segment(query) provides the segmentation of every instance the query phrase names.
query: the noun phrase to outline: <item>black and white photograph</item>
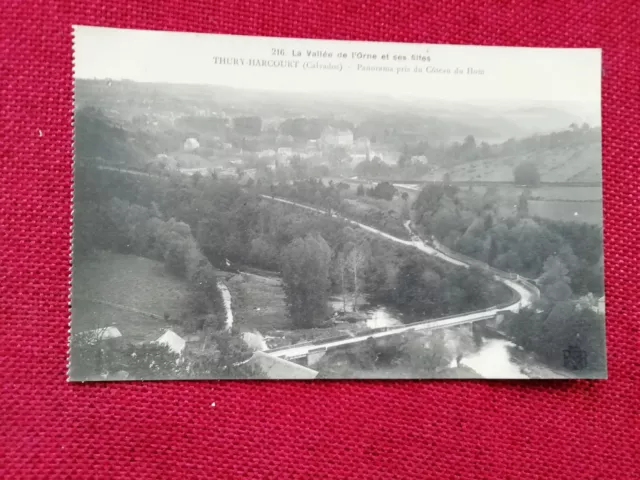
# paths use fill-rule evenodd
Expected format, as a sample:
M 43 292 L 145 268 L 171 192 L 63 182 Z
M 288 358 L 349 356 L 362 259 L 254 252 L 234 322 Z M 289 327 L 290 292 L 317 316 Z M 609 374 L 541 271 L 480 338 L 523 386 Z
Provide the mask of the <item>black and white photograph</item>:
M 601 55 L 599 50 L 413 44 L 237 36 L 75 26 L 74 31 L 74 171 L 69 381 L 252 379 L 602 379 L 607 378 L 602 203 Z

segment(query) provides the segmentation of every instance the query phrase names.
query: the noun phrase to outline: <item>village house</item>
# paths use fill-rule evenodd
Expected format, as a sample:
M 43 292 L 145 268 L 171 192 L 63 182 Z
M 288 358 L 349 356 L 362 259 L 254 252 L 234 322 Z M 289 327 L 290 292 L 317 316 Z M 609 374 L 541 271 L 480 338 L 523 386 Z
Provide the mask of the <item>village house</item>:
M 263 118 L 262 122 L 262 126 L 263 130 L 268 131 L 277 131 L 283 121 L 283 119 L 279 117 L 266 117 L 268 118 Z
M 172 352 L 178 355 L 181 355 L 184 349 L 186 344 L 185 340 L 173 331 L 168 328 L 154 343 L 165 346 Z
M 79 333 L 78 335 L 84 338 L 88 341 L 92 342 L 113 339 L 122 337 L 122 335 L 118 328 L 114 326 L 104 327 Z
M 368 159 L 368 160 L 372 160 L 377 157 L 383 162 L 383 154 L 379 152 L 371 151 L 364 153 L 353 153 L 350 155 L 352 163 L 356 164 Z
M 345 147 L 351 147 L 354 141 L 353 137 L 353 133 L 349 130 L 341 130 L 328 126 L 323 132 L 321 137 L 321 141 L 323 145 L 331 147 L 336 147 L 340 146 Z
M 314 152 L 308 152 L 304 151 L 306 152 L 295 153 L 302 159 L 304 159 L 306 160 L 317 156 L 321 154 L 318 152 L 312 151 Z
M 599 297 L 599 298 L 594 296 L 590 291 L 589 293 L 581 297 L 580 297 L 579 301 L 576 306 L 577 309 L 589 309 L 599 314 L 604 315 L 605 313 L 605 296 Z
M 258 152 L 258 157 L 261 158 L 266 158 L 276 156 L 276 151 L 272 149 L 268 149 L 266 150 L 265 150 Z
M 289 135 L 285 135 L 279 134 L 276 138 L 276 144 L 279 145 L 284 145 L 282 144 L 288 145 L 293 144 L 294 140 L 293 136 Z
M 367 153 L 354 153 L 350 155 L 351 161 L 352 163 L 357 164 L 368 159 L 372 159 L 369 157 Z
M 286 156 L 280 157 L 279 155 L 279 157 L 275 159 L 275 168 L 281 167 L 285 167 L 290 166 L 291 162 L 291 157 Z
M 191 152 L 195 150 L 200 147 L 200 146 L 199 142 L 194 138 L 192 137 L 185 140 L 183 148 L 186 152 Z
M 237 179 L 238 177 L 237 169 L 235 168 L 226 168 L 228 169 L 224 169 L 216 170 L 215 172 L 218 177 L 218 178 L 223 179 L 223 178 L 230 179 Z
M 313 379 L 318 375 L 318 371 L 309 368 L 282 358 L 276 357 L 260 351 L 256 351 L 247 363 L 252 366 L 259 367 L 268 379 Z
M 246 186 L 251 184 L 255 181 L 257 173 L 257 169 L 248 169 L 244 171 L 243 171 L 239 179 L 239 184 L 242 186 Z
M 368 137 L 359 137 L 359 138 L 355 140 L 353 147 L 354 151 L 360 152 L 365 152 L 369 151 L 371 147 L 371 143 Z
M 290 147 L 280 147 L 277 152 L 279 156 L 289 156 L 293 154 L 293 149 Z

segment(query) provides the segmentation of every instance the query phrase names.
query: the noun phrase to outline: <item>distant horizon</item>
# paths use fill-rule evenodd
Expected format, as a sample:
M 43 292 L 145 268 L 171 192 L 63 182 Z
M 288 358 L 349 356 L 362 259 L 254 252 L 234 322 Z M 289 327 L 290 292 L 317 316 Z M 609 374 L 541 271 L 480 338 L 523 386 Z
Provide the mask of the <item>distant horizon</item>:
M 363 101 L 361 97 L 395 101 L 402 103 L 412 103 L 416 107 L 416 102 L 421 102 L 426 108 L 430 103 L 439 104 L 443 107 L 448 106 L 487 108 L 496 114 L 512 112 L 523 109 L 555 109 L 582 118 L 593 127 L 601 127 L 601 110 L 586 102 L 530 100 L 525 98 L 513 99 L 496 98 L 492 99 L 471 98 L 462 100 L 431 97 L 401 96 L 393 93 L 371 92 L 358 92 L 360 96 L 354 98 L 354 103 Z M 282 95 L 309 96 L 309 93 L 297 91 L 290 92 L 273 90 L 257 87 L 239 87 L 231 85 L 211 83 L 189 83 L 174 81 L 150 81 L 125 78 L 99 77 L 77 77 L 73 81 L 131 83 L 139 85 L 170 86 L 192 88 L 199 88 L 226 89 L 238 92 L 249 90 L 253 93 L 258 93 L 262 92 L 271 94 Z M 312 92 L 337 99 L 343 99 L 348 96 L 352 96 L 356 92 L 340 91 L 330 92 Z

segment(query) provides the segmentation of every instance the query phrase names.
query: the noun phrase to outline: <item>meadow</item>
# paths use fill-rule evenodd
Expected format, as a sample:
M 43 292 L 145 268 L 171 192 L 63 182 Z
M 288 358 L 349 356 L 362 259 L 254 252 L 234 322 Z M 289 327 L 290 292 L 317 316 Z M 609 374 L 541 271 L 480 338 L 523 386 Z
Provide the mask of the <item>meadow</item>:
M 441 168 L 425 176 L 422 180 L 431 181 L 441 181 L 444 174 L 448 172 L 452 181 L 513 181 L 513 170 L 519 164 L 526 161 L 530 161 L 536 164 L 540 173 L 540 179 L 544 182 L 601 182 L 601 149 L 599 143 L 591 143 L 586 145 L 558 147 L 535 151 L 524 154 L 506 155 L 493 158 L 485 158 L 457 165 L 450 169 Z
M 600 187 L 552 187 L 544 186 L 538 188 L 530 189 L 530 195 L 528 203 L 530 215 L 553 220 L 580 222 L 584 222 L 598 225 L 602 225 L 602 191 Z M 500 198 L 500 215 L 506 217 L 516 213 L 518 200 L 525 188 L 514 186 L 501 186 L 496 189 Z M 468 196 L 474 195 L 481 196 L 486 193 L 487 187 L 477 186 L 470 189 L 462 187 L 461 191 Z
M 258 275 L 250 273 L 241 273 L 230 278 L 225 282 L 232 295 L 232 307 L 234 314 L 234 325 L 240 329 L 249 331 L 256 330 L 263 333 L 275 330 L 285 330 L 291 328 L 291 322 L 286 312 L 285 297 L 280 278 Z
M 569 201 L 533 200 L 529 200 L 529 211 L 530 215 L 552 220 L 582 222 L 598 225 L 602 225 L 602 202 L 573 202 Z
M 72 292 L 73 314 L 73 330 L 77 332 L 110 326 L 118 327 L 123 336 L 140 341 L 154 339 L 160 336 L 166 328 L 176 329 L 175 321 L 188 313 L 187 298 L 187 286 L 184 281 L 167 273 L 163 263 L 136 256 L 120 254 L 104 251 L 99 251 L 91 257 L 80 261 L 73 268 Z

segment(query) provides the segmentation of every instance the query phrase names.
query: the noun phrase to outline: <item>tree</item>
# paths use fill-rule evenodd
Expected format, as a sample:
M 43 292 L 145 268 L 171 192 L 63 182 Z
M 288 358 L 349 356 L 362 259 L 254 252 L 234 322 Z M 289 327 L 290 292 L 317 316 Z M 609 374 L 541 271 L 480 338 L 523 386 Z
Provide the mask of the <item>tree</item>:
M 348 153 L 344 147 L 335 147 L 330 150 L 329 155 L 329 162 L 334 166 L 342 164 L 343 160 L 348 157 Z
M 122 356 L 118 356 L 121 363 L 116 371 L 121 370 L 126 370 L 129 374 L 128 379 L 132 380 L 137 379 L 151 380 L 158 379 L 166 379 L 175 378 L 181 370 L 177 363 L 178 359 L 178 355 L 169 349 L 167 346 L 153 343 L 138 345 L 130 345 L 122 351 Z
M 136 345 L 123 343 L 121 339 L 105 340 L 97 339 L 84 335 L 76 335 L 72 338 L 71 347 L 71 364 L 70 377 L 76 380 L 89 380 L 101 378 L 106 378 L 122 371 L 127 372 L 129 379 L 153 380 L 175 378 L 185 373 L 177 363 L 178 355 L 169 350 L 166 346 L 154 343 Z
M 362 196 L 365 195 L 365 190 L 363 184 L 359 184 L 357 188 L 356 192 L 358 196 Z
M 251 248 L 249 256 L 251 262 L 259 266 L 268 270 L 273 270 L 277 268 L 278 264 L 278 253 L 276 247 L 271 244 L 266 237 L 260 237 L 252 239 L 251 243 Z
M 492 187 L 488 187 L 485 193 L 482 198 L 482 208 L 488 210 L 492 210 L 497 209 L 500 203 L 500 194 L 498 190 L 495 186 L 490 186 Z
M 257 116 L 245 116 L 243 117 L 236 117 L 233 122 L 234 129 L 238 134 L 245 135 L 259 135 L 261 131 L 262 127 L 262 119 Z
M 389 182 L 382 182 L 377 184 L 375 188 L 369 190 L 370 196 L 386 200 L 391 201 L 397 192 L 396 188 Z
M 469 135 L 464 139 L 463 144 L 463 148 L 469 150 L 471 150 L 476 148 L 476 141 L 473 135 Z
M 349 251 L 346 257 L 346 261 L 347 267 L 352 276 L 353 280 L 352 310 L 355 312 L 357 309 L 357 305 L 360 294 L 360 286 L 365 269 L 367 258 L 365 246 L 359 245 L 361 246 L 353 246 Z
M 422 254 L 412 252 L 403 261 L 397 273 L 395 288 L 393 292 L 395 303 L 402 308 L 415 314 L 430 315 L 437 313 L 442 306 L 442 300 L 440 296 L 440 287 L 441 279 L 439 274 L 432 268 Z
M 164 256 L 165 266 L 170 273 L 180 277 L 184 277 L 186 273 L 185 252 L 186 251 L 185 244 L 179 240 L 176 239 L 171 242 L 166 251 Z
M 259 367 L 246 363 L 253 353 L 238 331 L 233 329 L 210 332 L 205 339 L 208 345 L 206 349 L 187 349 L 185 354 L 187 367 L 187 374 L 189 378 L 200 379 L 248 379 L 265 378 L 264 373 Z
M 529 215 L 528 199 L 524 192 L 519 196 L 518 202 L 517 211 L 519 217 L 528 217 Z
M 564 366 L 564 352 L 570 348 L 577 348 L 585 354 L 587 361 L 585 369 L 589 371 L 606 371 L 606 363 L 604 342 L 605 338 L 603 317 L 589 308 L 585 308 L 574 302 L 568 301 L 560 301 L 556 303 L 537 304 L 534 308 L 522 310 L 508 321 L 505 326 L 507 334 L 513 337 L 515 341 L 525 349 L 534 351 L 551 364 L 560 367 Z
M 402 206 L 401 214 L 403 221 L 410 220 L 411 216 L 410 214 L 410 210 L 408 202 L 405 201 Z
M 487 263 L 490 265 L 494 265 L 494 264 L 497 254 L 498 249 L 497 248 L 497 243 L 494 237 L 490 237 L 489 242 L 489 247 L 487 255 Z
M 524 162 L 516 166 L 514 170 L 514 182 L 518 185 L 537 186 L 540 182 L 540 176 L 537 165 L 532 162 Z
M 448 351 L 442 329 L 426 334 L 410 338 L 399 350 L 400 355 L 405 358 L 411 369 L 413 374 L 417 376 L 431 376 L 436 373 L 439 369 L 447 367 L 451 359 L 451 355 Z
M 409 165 L 411 160 L 411 157 L 409 151 L 408 145 L 405 143 L 403 147 L 403 150 L 401 154 L 398 159 L 397 164 L 399 168 L 403 168 Z
M 572 295 L 568 270 L 564 263 L 556 256 L 550 256 L 545 262 L 543 268 L 543 273 L 539 280 L 542 296 L 553 302 L 560 302 L 568 300 Z
M 336 266 L 342 299 L 342 311 L 345 312 L 347 311 L 347 298 L 348 288 L 347 284 L 348 270 L 347 260 L 346 256 L 344 252 L 339 252 L 336 258 Z
M 477 159 L 477 150 L 476 141 L 473 135 L 468 135 L 464 140 L 461 149 L 461 153 L 463 161 L 471 161 Z
M 491 148 L 489 144 L 485 141 L 482 141 L 480 147 L 480 156 L 484 158 L 486 158 L 490 157 L 491 153 Z
M 330 284 L 329 273 L 331 250 L 325 240 L 319 235 L 308 235 L 304 238 L 298 238 L 294 240 L 284 249 L 281 259 L 281 267 L 283 283 L 289 314 L 296 328 L 309 328 L 317 325 L 325 319 L 327 314 L 327 301 Z
M 293 155 L 290 159 L 290 165 L 294 175 L 294 178 L 301 180 L 308 178 L 310 176 L 309 172 L 310 172 L 309 164 L 298 155 Z

